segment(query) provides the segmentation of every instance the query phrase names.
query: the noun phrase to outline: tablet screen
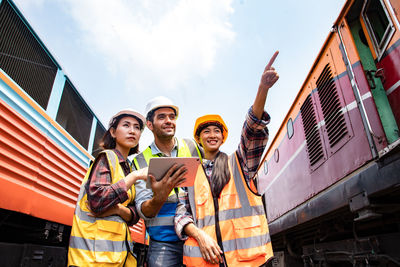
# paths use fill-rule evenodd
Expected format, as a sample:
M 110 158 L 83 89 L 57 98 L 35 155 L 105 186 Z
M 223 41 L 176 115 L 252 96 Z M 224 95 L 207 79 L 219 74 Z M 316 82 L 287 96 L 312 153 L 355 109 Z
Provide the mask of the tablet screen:
M 179 186 L 182 187 L 189 187 L 194 185 L 194 181 L 197 174 L 197 171 L 200 166 L 200 159 L 192 157 L 160 157 L 156 158 L 151 158 L 149 162 L 149 168 L 148 173 L 154 175 L 157 181 L 160 181 L 171 167 L 176 163 L 179 166 L 185 165 L 188 170 L 186 176 L 185 174 L 186 181 Z M 149 178 L 147 181 L 147 188 L 151 188 L 151 182 Z

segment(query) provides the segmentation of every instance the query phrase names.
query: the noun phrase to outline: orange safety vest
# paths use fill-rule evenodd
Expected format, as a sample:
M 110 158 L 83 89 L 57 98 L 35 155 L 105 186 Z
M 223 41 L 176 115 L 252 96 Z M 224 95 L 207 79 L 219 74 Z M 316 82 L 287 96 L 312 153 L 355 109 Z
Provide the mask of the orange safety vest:
M 262 201 L 261 196 L 254 194 L 248 187 L 242 172 L 236 153 L 229 158 L 229 166 L 231 178 L 222 191 L 218 199 L 219 210 L 215 213 L 212 194 L 208 180 L 204 172 L 203 168 L 200 167 L 197 173 L 194 187 L 188 188 L 189 200 L 196 226 L 204 231 L 217 241 L 216 232 L 216 215 L 218 215 L 218 221 L 220 228 L 222 243 L 222 248 L 228 266 L 259 266 L 268 261 L 273 255 L 267 221 Z M 197 241 L 190 237 L 185 241 L 183 263 L 187 266 L 218 266 L 205 261 L 202 257 Z

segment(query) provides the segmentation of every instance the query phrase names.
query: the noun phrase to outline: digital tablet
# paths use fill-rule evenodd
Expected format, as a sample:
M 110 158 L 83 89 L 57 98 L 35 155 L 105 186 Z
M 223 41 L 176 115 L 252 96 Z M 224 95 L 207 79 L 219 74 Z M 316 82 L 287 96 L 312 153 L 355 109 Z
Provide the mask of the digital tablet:
M 200 165 L 200 159 L 192 157 L 160 157 L 156 158 L 151 158 L 149 162 L 149 168 L 148 173 L 154 175 L 157 181 L 160 181 L 171 167 L 176 163 L 179 167 L 183 165 L 187 168 L 187 172 L 185 176 L 186 181 L 179 186 L 182 187 L 189 187 L 194 185 L 194 181 L 197 173 L 198 168 Z M 151 188 L 151 179 L 147 179 L 147 188 Z

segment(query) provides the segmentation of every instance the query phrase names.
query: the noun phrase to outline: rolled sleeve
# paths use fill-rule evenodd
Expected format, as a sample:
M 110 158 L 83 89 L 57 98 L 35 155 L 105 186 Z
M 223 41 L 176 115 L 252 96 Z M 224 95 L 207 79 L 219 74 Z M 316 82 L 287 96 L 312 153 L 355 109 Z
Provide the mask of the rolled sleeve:
M 129 198 L 127 193 L 125 181 L 122 179 L 116 183 L 112 185 L 111 173 L 108 166 L 108 162 L 105 154 L 101 154 L 100 158 L 96 161 L 91 174 L 89 184 L 86 185 L 88 199 L 91 210 L 96 213 L 100 213 L 105 211 L 117 204 L 125 201 Z
M 268 125 L 270 121 L 270 117 L 268 113 L 265 111 L 263 112 L 262 117 L 261 119 L 258 119 L 255 115 L 251 106 L 246 116 L 246 120 L 245 123 L 247 123 L 249 129 L 255 131 L 255 132 L 260 131 L 265 131 L 267 136 L 268 134 L 268 130 L 267 125 Z
M 131 226 L 135 224 L 139 221 L 140 218 L 137 212 L 136 207 L 137 206 L 133 205 L 130 204 L 126 207 L 130 209 L 132 217 L 130 221 L 128 222 L 127 223 L 128 226 Z
M 269 134 L 267 126 L 270 122 L 270 118 L 269 114 L 264 111 L 260 120 L 254 114 L 251 106 L 248 112 L 243 126 L 242 131 L 240 143 L 237 150 L 238 157 L 247 182 L 249 183 L 250 179 L 255 175 L 257 170 L 263 153 L 265 148 L 268 141 Z
M 152 199 L 153 195 L 153 193 L 151 189 L 146 188 L 146 181 L 140 180 L 139 180 L 135 183 L 136 197 L 135 195 L 136 208 L 139 215 L 139 216 L 145 220 L 148 220 L 152 218 L 150 217 L 146 217 L 142 212 L 141 205 L 146 201 Z
M 184 229 L 186 225 L 190 223 L 194 223 L 193 217 L 191 213 L 190 205 L 188 199 L 188 195 L 186 191 L 184 196 L 179 198 L 179 202 L 176 209 L 174 220 L 175 231 L 178 237 L 182 240 L 186 240 L 188 237 L 185 232 Z

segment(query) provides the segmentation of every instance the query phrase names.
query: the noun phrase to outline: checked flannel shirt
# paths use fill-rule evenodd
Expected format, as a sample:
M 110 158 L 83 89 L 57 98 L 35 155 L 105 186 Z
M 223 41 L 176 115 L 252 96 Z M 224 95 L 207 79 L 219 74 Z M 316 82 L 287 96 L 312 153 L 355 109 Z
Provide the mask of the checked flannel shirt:
M 100 213 L 119 203 L 122 203 L 128 199 L 126 184 L 123 179 L 114 184 L 111 184 L 112 181 L 107 159 L 105 154 L 101 153 L 93 168 L 90 178 L 89 186 L 86 185 L 89 206 L 94 213 Z M 117 154 L 119 163 L 126 177 L 131 171 L 130 164 L 116 148 L 112 150 Z M 135 206 L 135 204 L 129 204 L 127 207 L 131 210 L 132 218 L 127 224 L 130 226 L 136 223 L 139 219 Z
M 236 150 L 241 167 L 245 178 L 248 184 L 255 175 L 268 140 L 269 134 L 267 126 L 270 120 L 270 116 L 264 111 L 261 120 L 256 117 L 253 112 L 252 107 L 249 108 L 242 130 L 240 142 L 237 150 Z M 180 203 L 177 208 L 175 218 L 175 229 L 178 236 L 183 240 L 188 238 L 182 229 L 189 223 L 193 222 L 193 218 L 191 212 L 187 194 L 184 196 L 186 197 L 180 198 Z M 203 164 L 206 176 L 210 179 L 214 163 L 215 162 L 203 159 Z

